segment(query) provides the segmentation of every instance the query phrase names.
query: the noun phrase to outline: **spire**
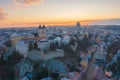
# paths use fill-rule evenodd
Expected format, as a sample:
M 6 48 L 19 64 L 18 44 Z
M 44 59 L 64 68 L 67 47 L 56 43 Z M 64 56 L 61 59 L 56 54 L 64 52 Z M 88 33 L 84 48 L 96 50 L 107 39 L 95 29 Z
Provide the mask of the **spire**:
M 39 25 L 39 29 L 41 29 L 41 25 Z
M 39 25 L 39 29 L 45 29 L 45 25 L 41 26 L 42 25 Z
M 45 29 L 45 25 L 43 25 L 43 29 Z
M 77 27 L 81 27 L 80 22 L 77 22 L 76 25 Z

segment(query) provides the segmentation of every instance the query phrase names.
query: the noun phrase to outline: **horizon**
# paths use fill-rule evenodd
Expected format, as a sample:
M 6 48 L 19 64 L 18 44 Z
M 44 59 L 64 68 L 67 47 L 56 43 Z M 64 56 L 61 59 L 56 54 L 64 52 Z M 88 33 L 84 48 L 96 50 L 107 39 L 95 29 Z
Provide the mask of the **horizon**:
M 26 27 L 36 26 L 40 24 L 50 25 L 54 26 L 55 25 L 75 25 L 78 20 L 81 24 L 82 25 L 120 25 L 120 8 L 119 10 L 120 4 L 119 6 L 120 1 L 118 0 L 80 0 L 51 0 L 53 1 L 47 0 L 1 0 L 0 5 L 0 28 L 19 27 L 17 26 Z
M 80 22 L 81 26 L 85 27 L 86 26 L 108 26 L 109 25 L 110 26 L 115 25 L 113 26 L 117 25 L 115 26 L 120 26 L 120 24 L 115 24 L 117 23 L 112 24 L 108 24 L 104 23 L 106 24 L 102 23 L 105 21 L 103 20 L 87 20 L 83 21 L 79 21 L 67 22 L 65 22 L 61 23 L 63 22 L 53 22 L 49 23 L 51 22 L 47 23 L 28 23 L 30 24 L 24 23 L 18 23 L 18 25 L 12 24 L 9 26 L 10 25 L 5 26 L 7 25 L 3 26 L 0 26 L 0 29 L 4 28 L 2 29 L 7 28 L 29 28 L 34 27 L 32 28 L 37 27 L 40 25 L 45 25 L 47 27 L 71 27 L 71 26 L 75 27 L 77 22 Z M 112 21 L 113 20 L 109 19 L 110 20 Z M 120 21 L 119 20 L 119 22 L 120 22 Z M 100 23 L 102 24 L 99 24 Z M 19 26 L 19 24 L 20 24 L 20 25 Z M 11 25 L 12 25 L 12 26 L 11 27 Z

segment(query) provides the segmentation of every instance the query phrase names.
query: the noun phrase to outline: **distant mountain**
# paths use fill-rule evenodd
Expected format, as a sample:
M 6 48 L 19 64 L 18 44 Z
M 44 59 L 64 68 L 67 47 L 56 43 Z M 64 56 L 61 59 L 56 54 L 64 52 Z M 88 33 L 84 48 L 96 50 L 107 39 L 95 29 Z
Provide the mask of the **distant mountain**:
M 96 20 L 91 22 L 90 24 L 93 25 L 120 25 L 120 19 L 106 19 L 104 20 Z

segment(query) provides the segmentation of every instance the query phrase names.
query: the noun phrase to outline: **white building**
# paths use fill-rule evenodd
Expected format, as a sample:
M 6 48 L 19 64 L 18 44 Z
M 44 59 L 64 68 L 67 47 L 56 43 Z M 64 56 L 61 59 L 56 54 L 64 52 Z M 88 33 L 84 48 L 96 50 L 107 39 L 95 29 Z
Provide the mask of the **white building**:
M 63 37 L 62 41 L 64 45 L 66 45 L 70 43 L 70 36 L 66 35 L 64 36 Z
M 57 37 L 53 39 L 53 42 L 57 42 L 59 47 L 60 45 L 61 47 L 62 42 L 62 38 L 61 37 Z
M 69 44 L 70 40 L 70 36 L 69 35 L 65 35 L 61 38 L 62 37 L 57 37 L 53 39 L 53 42 L 57 42 L 59 47 L 60 46 L 63 44 L 65 45 Z
M 98 50 L 97 51 L 96 55 L 96 59 L 101 60 L 105 60 L 106 57 L 106 53 L 103 48 L 103 45 L 100 45 Z
M 27 57 L 28 49 L 29 43 L 24 41 L 21 41 L 21 40 L 17 42 L 15 46 L 16 50 L 17 51 L 22 55 L 25 57 Z
M 50 48 L 50 43 L 47 39 L 43 39 L 37 42 L 38 48 L 42 50 L 46 50 Z
M 80 31 L 81 27 L 80 22 L 77 22 L 76 25 L 78 31 Z

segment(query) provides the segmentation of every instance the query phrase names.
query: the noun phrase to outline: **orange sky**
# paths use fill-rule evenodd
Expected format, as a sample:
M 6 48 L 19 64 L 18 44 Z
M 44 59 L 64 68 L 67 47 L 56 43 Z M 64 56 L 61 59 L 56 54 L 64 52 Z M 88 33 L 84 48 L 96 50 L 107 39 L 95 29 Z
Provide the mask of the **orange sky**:
M 10 27 L 12 26 L 15 27 L 13 26 L 18 27 L 29 27 L 38 26 L 39 24 L 43 25 L 43 24 L 47 26 L 70 26 L 68 25 L 72 26 L 73 24 L 73 26 L 77 24 L 75 23 L 78 21 L 68 21 L 64 22 L 60 21 L 62 22 L 47 22 L 43 23 L 45 22 L 41 23 L 37 22 L 39 23 L 18 23 L 10 24 L 6 24 L 1 26 L 2 28 L 6 27 Z M 93 20 L 89 21 L 91 20 L 88 20 L 84 21 L 80 21 L 80 24 L 83 25 L 89 25 L 92 21 L 93 23 Z M 3 26 L 5 27 L 2 27 Z
M 32 26 L 37 26 L 38 24 L 53 25 L 75 25 L 76 22 L 79 21 L 81 22 L 81 25 L 88 25 L 95 22 L 101 20 L 99 21 L 103 20 L 103 21 L 107 19 L 107 20 L 112 19 L 120 19 L 120 0 L 0 0 L 0 27 L 9 27 Z M 115 21 L 117 20 L 113 20 Z

